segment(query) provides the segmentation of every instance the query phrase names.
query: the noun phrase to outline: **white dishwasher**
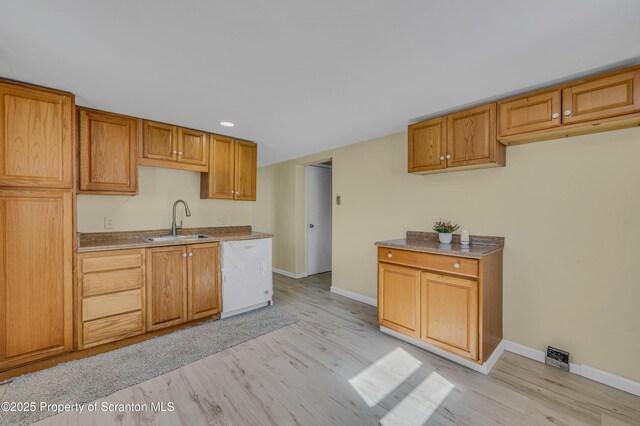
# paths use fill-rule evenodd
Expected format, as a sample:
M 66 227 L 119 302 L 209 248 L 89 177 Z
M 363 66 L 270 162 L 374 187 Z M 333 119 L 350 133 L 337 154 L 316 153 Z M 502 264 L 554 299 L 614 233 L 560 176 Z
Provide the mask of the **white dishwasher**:
M 272 238 L 232 241 L 222 241 L 222 248 L 222 318 L 249 311 L 272 303 L 273 288 L 272 265 Z

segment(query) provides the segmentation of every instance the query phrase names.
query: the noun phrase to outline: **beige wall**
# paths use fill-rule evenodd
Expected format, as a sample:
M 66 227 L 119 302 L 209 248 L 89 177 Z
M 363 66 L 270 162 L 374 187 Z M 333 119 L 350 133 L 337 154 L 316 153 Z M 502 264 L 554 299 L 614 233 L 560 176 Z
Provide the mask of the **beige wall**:
M 640 381 L 640 371 L 637 356 L 640 351 L 640 279 L 636 271 L 640 239 L 640 128 L 629 129 L 507 148 L 507 167 L 421 176 L 408 174 L 406 170 L 407 146 L 405 132 L 352 145 L 331 151 L 258 169 L 258 200 L 253 207 L 253 224 L 256 229 L 274 232 L 279 243 L 274 246 L 274 266 L 296 273 L 304 272 L 304 164 L 333 157 L 333 192 L 342 196 L 342 204 L 333 208 L 333 285 L 370 297 L 376 297 L 376 262 L 374 241 L 402 237 L 407 230 L 428 230 L 436 218 L 449 218 L 475 234 L 505 236 L 504 338 L 541 350 L 553 345 L 569 350 L 574 361 Z
M 178 199 L 184 199 L 189 205 L 192 217 L 185 217 L 183 206 L 178 207 L 178 221 L 183 218 L 185 227 L 208 226 L 216 226 L 219 217 L 226 216 L 226 225 L 251 225 L 251 202 L 220 200 L 200 200 L 200 173 L 187 171 L 141 166 L 139 170 L 139 196 L 77 195 L 77 219 L 79 232 L 104 232 L 104 216 L 109 216 L 113 219 L 114 231 L 161 229 L 169 229 L 171 225 L 173 203 Z

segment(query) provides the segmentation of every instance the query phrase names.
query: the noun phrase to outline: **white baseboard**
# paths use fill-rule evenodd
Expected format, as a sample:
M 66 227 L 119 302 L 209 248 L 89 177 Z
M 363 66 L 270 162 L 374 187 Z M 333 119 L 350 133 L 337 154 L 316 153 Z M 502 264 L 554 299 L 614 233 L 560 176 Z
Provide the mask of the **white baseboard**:
M 337 287 L 331 285 L 330 290 L 332 292 L 354 300 L 359 301 L 372 306 L 377 306 L 377 299 L 369 297 Z
M 290 278 L 297 279 L 303 278 L 308 276 L 306 272 L 304 273 L 295 274 L 291 272 L 280 269 L 273 267 L 272 270 L 273 272 L 286 276 Z
M 483 364 L 478 364 L 450 353 L 437 347 L 417 339 L 412 338 L 380 325 L 380 331 L 407 342 L 447 359 L 454 362 L 462 365 L 468 368 L 483 374 L 488 374 L 502 354 L 504 347 L 505 340 L 501 341 L 487 361 Z
M 640 383 L 617 375 L 582 364 L 578 364 L 570 363 L 570 372 L 592 380 L 632 394 L 640 396 Z M 544 363 L 545 361 L 545 352 L 535 349 L 510 341 L 504 341 L 505 345 L 504 349 L 510 352 Z

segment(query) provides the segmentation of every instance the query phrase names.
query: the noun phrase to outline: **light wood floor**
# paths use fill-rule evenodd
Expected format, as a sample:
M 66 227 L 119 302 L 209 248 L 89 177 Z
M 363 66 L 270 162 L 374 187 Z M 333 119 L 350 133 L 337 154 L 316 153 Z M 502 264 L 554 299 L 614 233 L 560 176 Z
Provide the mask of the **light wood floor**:
M 502 357 L 488 377 L 474 372 L 379 332 L 374 308 L 329 292 L 330 274 L 322 274 L 297 281 L 275 274 L 275 304 L 298 316 L 298 323 L 236 346 L 144 383 L 115 393 L 102 400 L 114 403 L 173 401 L 177 407 L 173 413 L 63 414 L 46 419 L 41 423 L 54 425 L 151 424 L 174 425 L 182 424 L 261 425 L 320 425 L 479 424 L 525 425 L 540 424 L 603 424 L 607 425 L 640 424 L 640 398 L 507 352 Z

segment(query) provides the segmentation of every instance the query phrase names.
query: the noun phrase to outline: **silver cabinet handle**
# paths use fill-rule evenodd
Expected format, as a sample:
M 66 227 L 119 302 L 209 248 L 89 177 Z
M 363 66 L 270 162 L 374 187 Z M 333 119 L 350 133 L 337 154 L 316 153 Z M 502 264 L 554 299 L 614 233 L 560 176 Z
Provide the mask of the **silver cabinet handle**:
M 445 159 L 445 157 L 444 156 L 440 156 L 440 159 L 441 161 Z
M 564 113 L 565 116 L 570 116 L 572 112 L 571 110 L 565 110 Z
M 451 155 L 449 154 L 447 154 L 446 157 L 446 159 L 451 159 Z
M 394 255 L 390 252 L 388 252 L 387 256 L 389 257 L 387 258 L 392 258 L 393 256 Z
M 183 253 L 183 257 L 187 257 L 187 254 L 185 253 Z
M 193 256 L 193 253 L 188 253 L 188 256 L 191 257 Z
M 559 113 L 553 113 L 552 116 L 553 119 L 557 119 L 560 115 Z
M 453 264 L 454 268 L 458 269 L 460 268 L 460 264 L 457 262 Z

